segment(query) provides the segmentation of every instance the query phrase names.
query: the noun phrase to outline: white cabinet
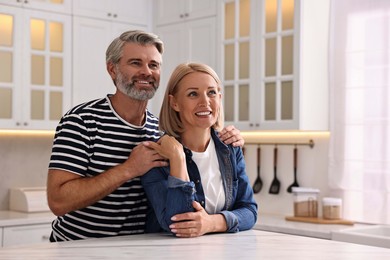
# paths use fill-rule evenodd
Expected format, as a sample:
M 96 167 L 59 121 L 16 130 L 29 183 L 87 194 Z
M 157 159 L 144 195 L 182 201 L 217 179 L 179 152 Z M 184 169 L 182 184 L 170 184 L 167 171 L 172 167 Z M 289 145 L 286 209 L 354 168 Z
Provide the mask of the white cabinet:
M 21 129 L 42 129 L 53 130 L 64 112 L 70 108 L 71 74 L 71 16 L 49 12 L 33 10 L 25 7 L 13 7 L 0 4 L 0 68 L 0 128 Z
M 3 234 L 2 238 L 3 238 L 2 246 L 4 247 L 8 246 L 21 245 L 32 244 L 36 243 L 49 242 L 51 231 L 51 223 L 45 224 L 26 225 L 16 226 L 9 226 L 3 228 Z
M 232 0 L 219 3 L 218 9 L 223 10 L 218 20 L 223 31 L 220 35 L 220 63 L 224 65 L 219 72 L 223 79 L 224 91 L 225 120 L 227 124 L 233 124 L 241 130 L 328 130 L 328 102 L 327 53 L 329 5 L 329 0 L 318 0 L 315 5 L 309 0 L 284 1 L 248 0 Z
M 155 0 L 156 16 L 156 24 L 160 25 L 179 22 L 180 23 L 184 21 L 189 20 L 197 19 L 205 17 L 214 16 L 216 13 L 217 4 L 217 0 Z
M 1 4 L 19 7 L 24 7 L 32 9 L 39 10 L 69 14 L 71 13 L 71 8 L 72 0 L 52 1 L 54 0 L 0 0 L 0 6 Z
M 3 245 L 3 228 L 0 228 L 0 247 L 4 246 Z
M 72 106 L 76 105 L 86 101 L 104 97 L 109 93 L 115 93 L 115 87 L 106 69 L 105 53 L 108 46 L 114 38 L 118 37 L 124 31 L 136 29 L 147 30 L 146 26 L 140 26 L 123 23 L 74 16 L 73 21 L 73 41 L 74 45 L 73 58 L 73 85 Z
M 156 32 L 164 43 L 163 65 L 162 66 L 160 88 L 153 99 L 149 104 L 149 108 L 155 115 L 159 115 L 159 113 L 166 85 L 169 79 L 171 73 L 178 64 L 191 61 L 205 63 L 212 67 L 216 70 L 216 18 L 214 17 L 200 19 L 164 26 L 159 26 L 156 28 Z
M 109 0 L 77 0 L 73 2 L 73 11 L 74 15 L 107 20 L 111 20 L 120 22 L 124 22 L 141 25 L 146 25 L 151 24 L 152 4 L 152 0 L 117 0 L 113 1 Z

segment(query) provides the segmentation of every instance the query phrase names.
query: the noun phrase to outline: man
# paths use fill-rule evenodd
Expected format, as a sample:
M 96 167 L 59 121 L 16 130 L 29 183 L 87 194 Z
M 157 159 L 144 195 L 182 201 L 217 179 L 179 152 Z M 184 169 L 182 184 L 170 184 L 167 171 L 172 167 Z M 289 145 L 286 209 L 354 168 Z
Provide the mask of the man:
M 147 110 L 147 103 L 154 95 L 159 85 L 163 48 L 163 43 L 157 36 L 140 31 L 129 31 L 124 33 L 110 44 L 106 52 L 106 61 L 107 69 L 117 89 L 115 94 L 76 106 L 64 115 L 57 128 L 50 162 L 47 182 L 48 204 L 53 213 L 58 216 L 53 222 L 52 227 L 51 242 L 82 239 L 93 237 L 102 237 L 144 233 L 147 208 L 147 201 L 139 177 L 154 167 L 167 166 L 167 162 L 162 157 L 141 142 L 146 141 L 155 141 L 159 139 L 158 119 Z M 243 145 L 243 141 L 238 131 L 233 126 L 222 131 L 221 140 L 236 145 Z

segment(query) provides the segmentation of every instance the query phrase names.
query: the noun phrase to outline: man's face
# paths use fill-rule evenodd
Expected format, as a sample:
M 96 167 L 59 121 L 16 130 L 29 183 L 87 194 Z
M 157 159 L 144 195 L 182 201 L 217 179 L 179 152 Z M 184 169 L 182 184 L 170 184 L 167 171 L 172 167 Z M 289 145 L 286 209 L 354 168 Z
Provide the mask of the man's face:
M 152 98 L 158 88 L 160 79 L 160 69 L 162 58 L 160 54 L 154 45 L 142 45 L 134 43 L 126 43 L 123 48 L 123 54 L 118 64 L 115 65 L 114 72 L 112 76 L 116 83 L 116 85 L 119 91 L 128 96 L 137 100 L 148 100 Z

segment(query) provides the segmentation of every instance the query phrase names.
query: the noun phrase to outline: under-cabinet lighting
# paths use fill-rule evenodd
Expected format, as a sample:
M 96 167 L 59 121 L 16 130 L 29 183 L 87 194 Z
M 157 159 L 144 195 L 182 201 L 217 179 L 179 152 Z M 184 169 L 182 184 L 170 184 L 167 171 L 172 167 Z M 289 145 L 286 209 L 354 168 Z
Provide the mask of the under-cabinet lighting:
M 55 131 L 51 130 L 0 130 L 0 135 L 1 137 L 8 136 L 42 136 L 53 137 L 55 133 Z

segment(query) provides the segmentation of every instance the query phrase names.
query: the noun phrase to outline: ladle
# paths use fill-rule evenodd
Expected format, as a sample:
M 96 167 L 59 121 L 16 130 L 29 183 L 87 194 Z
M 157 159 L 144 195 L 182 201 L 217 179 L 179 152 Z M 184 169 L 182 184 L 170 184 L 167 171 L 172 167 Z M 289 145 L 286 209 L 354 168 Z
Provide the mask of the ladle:
M 261 154 L 261 150 L 259 146 L 257 149 L 257 177 L 253 185 L 253 192 L 255 193 L 259 193 L 261 191 L 263 184 L 263 183 L 260 177 L 260 166 Z
M 280 182 L 277 177 L 277 147 L 275 147 L 274 150 L 274 178 L 271 184 L 269 191 L 270 194 L 278 194 L 280 189 Z
M 299 185 L 297 181 L 297 147 L 295 147 L 294 150 L 294 182 L 287 188 L 287 192 L 291 193 L 292 192 L 292 188 L 295 187 L 299 187 Z

